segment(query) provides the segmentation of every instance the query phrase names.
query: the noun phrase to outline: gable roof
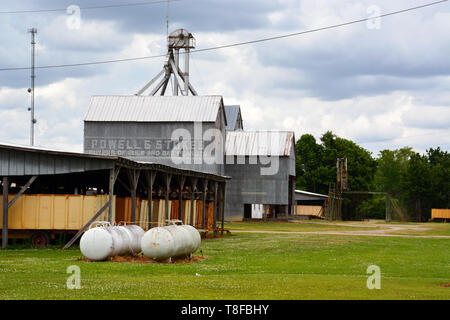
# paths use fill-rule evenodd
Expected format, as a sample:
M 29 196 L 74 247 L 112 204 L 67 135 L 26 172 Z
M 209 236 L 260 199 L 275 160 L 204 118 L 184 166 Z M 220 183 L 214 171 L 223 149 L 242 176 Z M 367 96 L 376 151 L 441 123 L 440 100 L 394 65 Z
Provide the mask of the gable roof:
M 84 121 L 101 122 L 193 122 L 197 121 L 208 122 L 216 122 L 219 110 L 223 104 L 222 96 L 123 96 L 92 96 L 90 102 Z
M 294 140 L 294 132 L 284 131 L 232 131 L 227 132 L 225 153 L 229 156 L 290 156 L 292 152 L 296 152 L 293 150 Z
M 240 110 L 240 106 L 238 105 L 231 105 L 227 106 L 224 106 L 227 120 L 227 123 L 226 130 L 236 130 L 237 128 L 237 122 L 241 111 Z

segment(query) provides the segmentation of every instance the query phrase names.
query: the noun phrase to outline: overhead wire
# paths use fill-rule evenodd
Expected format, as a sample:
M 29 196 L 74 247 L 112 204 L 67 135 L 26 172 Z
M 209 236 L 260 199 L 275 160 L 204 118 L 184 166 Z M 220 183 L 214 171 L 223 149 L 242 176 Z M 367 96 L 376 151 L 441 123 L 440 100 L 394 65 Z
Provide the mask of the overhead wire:
M 166 3 L 170 1 L 174 2 L 179 1 L 184 1 L 182 0 L 160 0 L 158 1 L 150 1 L 130 3 L 116 4 L 107 5 L 99 6 L 94 6 L 80 7 L 80 10 L 92 10 L 97 9 L 118 8 L 123 7 L 142 6 L 149 5 Z M 51 9 L 29 10 L 6 11 L 0 11 L 0 14 L 13 14 L 34 13 L 57 12 L 66 12 L 68 8 L 57 8 L 55 9 Z
M 417 10 L 447 2 L 449 0 L 442 0 L 387 13 L 342 23 L 327 26 L 308 30 L 270 37 L 247 41 L 239 42 L 223 45 L 206 48 L 190 50 L 190 53 L 196 53 L 222 49 L 233 47 L 265 42 L 303 35 L 332 29 L 369 21 L 412 11 Z M 36 66 L 35 69 L 44 69 L 57 68 L 74 67 L 115 63 L 142 60 L 165 57 L 166 53 L 157 55 L 138 57 L 89 62 L 80 63 L 64 64 L 54 65 Z M 0 68 L 0 71 L 6 71 L 29 70 L 31 67 L 12 67 L 8 68 Z M 180 54 L 184 54 L 184 52 L 180 52 Z

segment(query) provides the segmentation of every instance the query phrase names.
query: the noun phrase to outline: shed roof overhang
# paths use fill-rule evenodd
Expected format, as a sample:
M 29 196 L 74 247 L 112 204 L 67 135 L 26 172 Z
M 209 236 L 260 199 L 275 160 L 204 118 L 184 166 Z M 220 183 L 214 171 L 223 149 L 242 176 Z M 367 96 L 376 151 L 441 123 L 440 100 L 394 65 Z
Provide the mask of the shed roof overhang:
M 230 178 L 229 177 L 216 175 L 199 171 L 187 170 L 156 163 L 144 162 L 137 162 L 126 158 L 111 156 L 94 155 L 83 153 L 61 151 L 45 148 L 6 144 L 1 143 L 0 146 L 0 176 L 48 175 L 57 174 L 66 174 L 111 169 L 117 167 L 121 167 L 144 170 L 152 170 L 172 174 L 204 178 L 215 181 L 222 182 Z
M 298 201 L 318 200 L 324 200 L 328 199 L 328 196 L 326 195 L 315 193 L 305 191 L 301 190 L 295 190 L 295 200 Z

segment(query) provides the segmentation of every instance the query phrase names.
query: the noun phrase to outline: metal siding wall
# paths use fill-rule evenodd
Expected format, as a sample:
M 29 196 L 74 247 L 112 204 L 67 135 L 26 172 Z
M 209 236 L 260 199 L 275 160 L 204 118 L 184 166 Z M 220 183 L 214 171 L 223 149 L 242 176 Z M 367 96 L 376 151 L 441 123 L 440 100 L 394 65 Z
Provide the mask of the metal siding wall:
M 194 123 L 141 123 L 135 122 L 131 123 L 119 122 L 85 122 L 84 127 L 85 136 L 84 139 L 84 152 L 93 154 L 97 154 L 119 156 L 142 162 L 154 162 L 177 167 L 183 169 L 188 169 L 221 175 L 224 175 L 224 166 L 220 164 L 176 164 L 171 160 L 170 156 L 159 156 L 147 154 L 156 150 L 153 146 L 146 148 L 145 141 L 150 141 L 152 146 L 153 143 L 162 142 L 167 145 L 168 141 L 171 140 L 172 134 L 176 129 L 184 129 L 188 131 L 193 139 L 194 137 Z M 207 129 L 221 128 L 222 136 L 224 137 L 223 123 L 202 123 L 202 136 Z M 224 120 L 219 118 L 218 122 Z M 120 144 L 122 148 L 118 148 Z
M 93 161 L 87 161 L 85 158 L 83 165 L 85 171 L 90 171 L 97 170 L 99 168 L 99 164 L 97 160 Z
M 31 152 L 16 150 L 0 149 L 0 175 L 11 176 L 34 175 L 65 174 L 64 173 L 82 172 L 88 170 L 98 170 L 111 168 L 114 164 L 114 160 L 102 159 L 94 159 L 79 157 L 75 157 L 64 155 L 44 154 L 33 151 L 29 151 Z
M 85 171 L 84 164 L 84 159 L 76 158 L 71 158 L 70 161 L 70 171 L 73 172 L 81 172 Z
M 9 172 L 9 152 L 5 150 L 0 150 L 0 172 L 2 176 L 5 175 L 7 175 Z
M 290 166 L 289 163 L 289 158 L 284 157 L 279 159 L 279 169 L 276 175 L 269 176 L 260 174 L 261 164 L 252 165 L 248 164 L 248 157 L 246 157 L 246 164 L 226 164 L 225 175 L 233 178 L 227 182 L 226 193 L 225 216 L 230 220 L 242 219 L 244 215 L 244 204 L 263 204 L 288 205 L 289 185 L 288 178 Z M 237 162 L 235 156 L 235 163 Z
M 40 154 L 31 152 L 29 153 L 25 153 L 25 175 L 32 175 L 37 173 L 38 171 L 39 173 L 39 155 Z
M 42 174 L 54 174 L 55 172 L 55 162 L 53 157 L 49 155 L 43 154 L 40 155 L 39 168 L 39 173 Z
M 24 153 L 12 150 L 9 153 L 9 171 L 10 171 L 12 175 L 23 175 L 24 173 Z
M 66 157 L 60 157 L 55 160 L 55 174 L 58 174 L 68 172 L 70 169 L 70 159 Z

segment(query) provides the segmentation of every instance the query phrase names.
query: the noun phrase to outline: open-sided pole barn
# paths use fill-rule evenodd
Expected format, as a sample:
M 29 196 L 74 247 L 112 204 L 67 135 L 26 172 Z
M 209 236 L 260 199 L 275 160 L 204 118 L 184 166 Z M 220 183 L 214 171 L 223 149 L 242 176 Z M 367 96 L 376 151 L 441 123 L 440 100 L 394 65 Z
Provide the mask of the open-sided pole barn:
M 64 152 L 47 149 L 1 144 L 0 149 L 0 175 L 2 179 L 2 248 L 6 247 L 10 236 L 22 237 L 33 233 L 41 235 L 69 231 L 78 232 L 66 246 L 71 245 L 92 222 L 101 217 L 111 222 L 139 223 L 137 216 L 143 211 L 147 217 L 142 217 L 149 228 L 154 224 L 160 225 L 171 219 L 178 219 L 204 229 L 210 229 L 217 233 L 217 221 L 223 217 L 224 200 L 219 194 L 225 187 L 226 177 L 202 172 L 182 169 L 160 164 L 138 162 L 120 157 L 91 155 L 80 153 Z M 71 204 L 63 201 L 72 197 L 87 197 L 92 193 L 103 196 L 102 205 L 96 207 L 96 211 L 89 215 L 85 209 L 85 203 L 81 204 L 80 209 L 84 213 L 72 212 Z M 33 195 L 47 197 L 41 206 L 40 198 L 33 199 L 35 215 L 26 210 L 30 202 L 20 203 L 20 216 L 14 216 L 14 205 L 18 206 L 23 197 Z M 116 208 L 118 201 L 117 197 L 131 198 L 131 218 L 127 219 L 127 214 L 123 212 L 120 219 Z M 193 205 L 187 206 L 187 199 L 199 202 L 202 211 L 191 212 Z M 156 203 L 159 212 L 155 212 L 155 200 L 164 201 L 164 209 Z M 137 210 L 137 198 L 140 198 L 141 210 Z M 74 226 L 70 219 L 78 219 Z M 147 208 L 142 208 L 143 203 L 147 203 Z M 206 213 L 207 207 L 213 214 Z M 191 218 L 199 215 L 199 219 Z

